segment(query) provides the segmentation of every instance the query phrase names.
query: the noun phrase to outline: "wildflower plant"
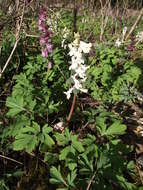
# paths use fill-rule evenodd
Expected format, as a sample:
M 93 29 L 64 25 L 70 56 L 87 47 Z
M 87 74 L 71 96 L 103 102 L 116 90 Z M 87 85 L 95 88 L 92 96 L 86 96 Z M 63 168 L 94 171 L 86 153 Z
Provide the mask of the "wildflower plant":
M 66 95 L 68 100 L 71 96 L 71 93 L 76 91 L 81 92 L 87 93 L 87 89 L 84 88 L 84 83 L 86 80 L 86 70 L 90 67 L 85 65 L 85 61 L 84 54 L 86 54 L 90 52 L 92 45 L 91 43 L 87 43 L 83 41 L 80 41 L 80 39 L 79 34 L 75 34 L 75 38 L 73 42 L 68 46 L 70 51 L 69 54 L 71 58 L 71 60 L 70 64 L 69 69 L 71 72 L 71 79 L 73 84 L 71 88 L 66 92 L 64 92 Z
M 30 183 L 32 189 L 44 189 L 73 190 L 77 189 L 86 190 L 90 189 L 105 190 L 112 189 L 137 190 L 136 186 L 133 180 L 135 169 L 134 160 L 129 160 L 133 150 L 131 146 L 126 144 L 124 140 L 126 137 L 126 129 L 128 129 L 128 125 L 125 121 L 128 115 L 127 104 L 138 102 L 142 94 L 138 94 L 141 87 L 139 83 L 143 77 L 141 69 L 133 62 L 128 50 L 132 51 L 135 45 L 136 39 L 131 39 L 131 44 L 126 49 L 125 37 L 127 30 L 126 26 L 123 30 L 116 43 L 119 48 L 115 48 L 115 43 L 110 45 L 96 43 L 89 37 L 86 38 L 92 40 L 92 44 L 81 40 L 79 33 L 75 34 L 73 42 L 71 42 L 72 31 L 71 24 L 73 20 L 66 13 L 63 20 L 62 15 L 56 14 L 56 9 L 52 12 L 48 9 L 42 8 L 39 15 L 38 24 L 38 28 L 40 32 L 40 44 L 43 52 L 39 53 L 39 39 L 34 41 L 29 41 L 36 46 L 36 51 L 26 48 L 24 55 L 25 64 L 19 66 L 19 68 L 13 78 L 12 85 L 8 91 L 8 96 L 6 100 L 6 111 L 0 111 L 0 125 L 2 125 L 0 134 L 1 144 L 0 142 L 1 151 L 5 155 L 12 156 L 10 163 L 15 159 L 22 165 L 17 167 L 11 167 L 12 174 L 14 177 L 13 169 L 20 168 L 20 178 L 12 181 L 10 177 L 10 187 L 25 189 Z M 81 32 L 79 24 L 77 21 L 77 28 L 83 39 L 87 34 L 86 32 L 92 22 L 84 19 L 82 20 L 85 27 Z M 80 93 L 88 93 L 83 97 L 79 98 L 76 107 L 72 120 L 71 117 L 74 109 L 77 96 Z M 66 98 L 69 99 L 74 93 L 72 105 Z M 17 47 L 19 54 L 24 44 Z M 2 48 L 2 52 L 8 49 L 7 46 Z M 68 117 L 67 116 L 67 110 L 71 107 Z M 10 176 L 11 173 L 5 174 L 0 176 Z M 10 79 L 13 74 L 10 74 L 6 79 Z M 0 187 L 3 185 L 0 177 Z M 6 169 L 9 173 L 9 169 L 5 164 Z M 141 36 L 138 38 L 141 43 Z M 139 135 L 142 136 L 142 130 Z M 10 69 L 8 73 L 12 73 Z M 124 135 L 122 139 L 120 135 Z M 27 184 L 25 188 L 25 180 Z M 65 90 L 66 87 L 70 89 Z M 49 10 L 50 14 L 46 11 Z

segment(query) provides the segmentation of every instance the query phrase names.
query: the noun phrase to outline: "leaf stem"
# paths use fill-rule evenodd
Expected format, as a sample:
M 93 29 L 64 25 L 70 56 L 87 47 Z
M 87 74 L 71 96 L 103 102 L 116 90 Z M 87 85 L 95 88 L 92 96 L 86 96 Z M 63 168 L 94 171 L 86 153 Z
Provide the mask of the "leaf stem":
M 73 111 L 75 106 L 76 100 L 76 95 L 74 95 L 71 107 L 69 114 L 67 118 L 67 124 L 70 122 Z

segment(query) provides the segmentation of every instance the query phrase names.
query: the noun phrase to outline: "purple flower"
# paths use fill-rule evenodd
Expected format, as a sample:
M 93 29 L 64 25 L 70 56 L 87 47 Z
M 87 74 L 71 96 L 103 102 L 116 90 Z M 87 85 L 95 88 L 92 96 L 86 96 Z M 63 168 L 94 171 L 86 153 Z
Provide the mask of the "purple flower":
M 44 37 L 42 35 L 40 38 L 40 45 L 45 45 L 46 42 Z
M 47 30 L 47 29 L 46 25 L 42 22 L 42 23 L 38 25 L 39 32 L 40 31 L 41 31 L 45 33 Z
M 39 19 L 39 20 L 44 21 L 46 21 L 47 13 L 46 12 L 46 8 L 42 8 L 40 12 Z
M 42 57 L 48 58 L 46 57 L 48 57 L 48 53 L 49 53 L 47 49 L 48 48 L 44 48 L 43 50 L 42 48 Z
M 131 44 L 128 46 L 128 50 L 131 51 L 135 51 L 136 50 L 133 44 Z
M 128 48 L 128 50 L 131 51 L 135 51 L 136 50 L 135 46 L 135 42 L 136 38 L 135 36 L 131 36 L 130 40 L 131 39 L 130 45 L 129 43 Z
M 52 53 L 53 47 L 54 46 L 50 43 L 46 44 L 46 47 L 49 53 Z
M 53 64 L 50 60 L 47 67 L 49 70 L 53 67 L 52 66 Z

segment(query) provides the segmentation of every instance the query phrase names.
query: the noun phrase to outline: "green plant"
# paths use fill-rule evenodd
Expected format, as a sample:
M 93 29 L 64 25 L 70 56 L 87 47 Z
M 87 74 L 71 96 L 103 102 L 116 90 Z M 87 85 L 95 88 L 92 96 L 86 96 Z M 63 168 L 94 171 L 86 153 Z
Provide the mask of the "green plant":
M 91 62 L 91 66 L 89 70 L 88 71 L 88 79 L 87 86 L 88 86 L 92 96 L 93 96 L 95 100 L 101 101 L 106 104 L 114 104 L 117 102 L 125 102 L 134 101 L 137 97 L 135 92 L 138 91 L 139 87 L 138 81 L 142 73 L 141 69 L 134 64 L 132 60 L 128 58 L 128 54 L 123 52 L 125 51 L 123 50 L 114 48 L 114 47 L 95 46 L 96 56 L 92 58 Z

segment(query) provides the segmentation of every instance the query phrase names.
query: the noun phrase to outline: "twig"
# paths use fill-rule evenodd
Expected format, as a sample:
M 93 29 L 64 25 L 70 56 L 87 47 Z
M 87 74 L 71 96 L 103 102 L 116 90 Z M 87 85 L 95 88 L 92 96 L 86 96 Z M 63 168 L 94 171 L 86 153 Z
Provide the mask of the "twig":
M 19 37 L 20 31 L 22 25 L 24 13 L 25 7 L 25 2 L 24 0 L 24 4 L 22 13 L 20 23 L 18 30 L 16 34 L 16 41 L 14 46 L 5 64 L 1 72 L 0 73 L 0 77 L 1 79 L 2 75 L 7 67 L 12 57 L 15 50 L 20 39 Z
M 95 177 L 96 173 L 96 171 L 95 171 L 92 177 L 89 182 L 87 187 L 86 190 L 89 190 L 92 183 Z
M 76 34 L 77 30 L 77 18 L 78 8 L 77 10 L 76 0 L 74 0 L 74 4 L 73 13 L 73 36 L 75 32 Z
M 40 38 L 39 37 L 38 35 L 27 34 L 26 32 L 26 37 L 36 38 Z
M 75 106 L 76 100 L 76 95 L 74 95 L 73 99 L 72 104 L 69 115 L 68 114 L 67 123 L 69 123 L 70 122 L 73 111 Z
M 143 12 L 143 8 L 142 8 L 139 15 L 138 16 L 134 24 L 131 28 L 125 39 L 126 41 L 132 33 L 138 23 L 142 16 Z
M 65 80 L 67 80 L 67 79 L 62 71 L 58 65 L 57 66 L 56 64 L 57 68 Z
M 0 157 L 8 160 L 12 161 L 21 165 L 23 165 L 23 163 L 16 160 L 3 155 L 0 155 Z
M 107 24 L 109 17 L 110 4 L 110 0 L 108 0 L 104 6 L 103 7 L 103 3 L 102 0 L 100 0 L 101 8 L 101 30 L 100 37 L 100 41 L 102 41 L 106 26 L 107 26 Z

